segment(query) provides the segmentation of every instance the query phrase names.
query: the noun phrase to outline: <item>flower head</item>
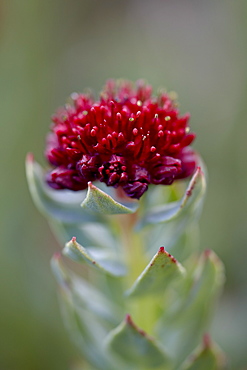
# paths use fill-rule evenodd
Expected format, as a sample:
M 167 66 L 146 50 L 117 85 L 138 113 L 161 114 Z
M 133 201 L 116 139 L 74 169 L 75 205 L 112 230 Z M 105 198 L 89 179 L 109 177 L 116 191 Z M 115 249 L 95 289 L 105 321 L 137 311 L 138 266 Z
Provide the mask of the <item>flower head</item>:
M 47 181 L 50 186 L 56 189 L 70 189 L 75 191 L 85 189 L 89 181 L 99 180 L 108 186 L 121 187 L 129 197 L 139 199 L 148 188 L 148 184 L 158 184 L 169 185 L 175 180 L 190 176 L 196 167 L 197 155 L 189 146 L 195 138 L 195 134 L 189 132 L 188 122 L 190 118 L 188 114 L 181 116 L 174 100 L 166 93 L 161 93 L 157 96 L 152 96 L 152 88 L 141 80 L 134 84 L 128 81 L 120 81 L 108 80 L 98 100 L 94 100 L 90 94 L 71 94 L 73 104 L 60 109 L 53 117 L 53 123 L 47 139 L 46 156 L 48 160 L 55 168 L 47 174 Z

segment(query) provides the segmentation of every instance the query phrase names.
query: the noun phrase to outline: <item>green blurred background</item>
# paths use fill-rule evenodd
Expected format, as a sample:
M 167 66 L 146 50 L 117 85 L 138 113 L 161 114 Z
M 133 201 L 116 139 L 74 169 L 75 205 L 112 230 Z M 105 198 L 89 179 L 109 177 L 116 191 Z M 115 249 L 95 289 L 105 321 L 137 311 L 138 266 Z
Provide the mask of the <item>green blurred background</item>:
M 27 152 L 32 151 L 39 162 L 44 163 L 43 154 L 45 136 L 50 123 L 50 117 L 57 107 L 63 104 L 70 93 L 90 86 L 97 92 L 108 77 L 124 77 L 134 80 L 144 77 L 156 88 L 163 86 L 178 92 L 181 112 L 190 111 L 192 116 L 191 125 L 198 136 L 195 146 L 201 153 L 208 167 L 209 175 L 208 195 L 201 221 L 201 248 L 213 248 L 226 265 L 227 281 L 211 332 L 214 338 L 228 355 L 233 369 L 247 369 L 247 300 L 246 296 L 247 280 L 246 268 L 247 252 L 246 194 L 247 172 L 246 168 L 247 114 L 247 2 L 243 0 L 167 0 L 98 0 L 8 0 L 0 2 L 0 59 L 1 171 L 1 185 L 0 312 L 0 370 L 67 370 L 80 357 L 68 339 L 62 322 L 56 297 L 56 286 L 48 264 L 53 252 L 59 248 L 50 232 L 46 221 L 35 209 L 28 192 L 24 170 L 24 160 Z

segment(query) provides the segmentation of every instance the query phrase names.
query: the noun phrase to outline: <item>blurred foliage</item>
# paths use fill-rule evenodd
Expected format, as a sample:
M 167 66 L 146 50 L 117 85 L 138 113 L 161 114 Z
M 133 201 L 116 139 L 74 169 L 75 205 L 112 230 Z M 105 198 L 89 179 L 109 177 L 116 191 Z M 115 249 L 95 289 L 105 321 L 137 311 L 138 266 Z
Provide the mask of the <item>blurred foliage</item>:
M 55 283 L 50 271 L 49 261 L 54 251 L 59 248 L 51 234 L 45 220 L 36 211 L 28 193 L 24 171 L 24 159 L 27 152 L 32 151 L 41 163 L 45 137 L 50 121 L 50 116 L 59 105 L 63 104 L 69 94 L 91 86 L 97 92 L 108 77 L 124 77 L 135 80 L 143 77 L 156 87 L 163 86 L 178 92 L 182 112 L 191 111 L 191 123 L 198 136 L 195 147 L 201 152 L 209 170 L 209 189 L 201 222 L 201 248 L 213 248 L 226 264 L 227 283 L 212 330 L 214 338 L 228 355 L 233 369 L 243 369 L 247 365 L 245 318 L 247 307 L 246 291 L 247 283 L 245 268 L 247 254 L 246 201 L 247 174 L 245 165 L 247 128 L 246 122 L 247 74 L 247 27 L 246 23 L 247 1 L 179 0 L 172 1 L 152 0 L 127 0 L 123 2 L 110 0 L 52 1 L 42 0 L 24 1 L 0 1 L 0 75 L 1 153 L 0 157 L 1 173 L 1 222 L 0 276 L 1 282 L 0 331 L 1 335 L 0 368 L 6 370 L 52 369 L 67 370 L 78 359 L 78 355 L 68 339 L 61 320 L 55 292 Z

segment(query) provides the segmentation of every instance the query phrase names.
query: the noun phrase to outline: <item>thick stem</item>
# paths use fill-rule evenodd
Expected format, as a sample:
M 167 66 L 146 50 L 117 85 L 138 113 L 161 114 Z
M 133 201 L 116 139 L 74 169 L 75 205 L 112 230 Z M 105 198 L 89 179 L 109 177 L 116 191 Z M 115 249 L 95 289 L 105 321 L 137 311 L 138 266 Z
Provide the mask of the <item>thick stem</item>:
M 128 272 L 125 281 L 127 291 L 132 286 L 134 282 L 142 272 L 149 262 L 144 249 L 144 242 L 141 233 L 137 233 L 133 230 L 133 226 L 135 219 L 135 215 L 128 215 L 124 216 L 121 216 L 119 224 L 121 228 L 121 236 L 125 257 L 126 263 L 128 267 Z M 130 298 L 125 298 L 126 313 L 131 314 L 135 323 L 142 329 L 146 331 L 150 334 L 152 334 L 154 324 L 157 320 L 157 316 L 159 309 L 159 297 L 147 295 L 149 296 Z

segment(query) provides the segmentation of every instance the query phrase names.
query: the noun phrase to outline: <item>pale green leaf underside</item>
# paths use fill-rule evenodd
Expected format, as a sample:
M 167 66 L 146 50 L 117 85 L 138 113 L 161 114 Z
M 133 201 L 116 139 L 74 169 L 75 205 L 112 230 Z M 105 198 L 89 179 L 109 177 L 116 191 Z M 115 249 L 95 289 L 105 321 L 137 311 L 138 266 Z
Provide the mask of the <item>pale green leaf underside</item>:
M 110 352 L 118 355 L 124 363 L 130 366 L 134 365 L 136 369 L 148 369 L 159 368 L 162 364 L 162 369 L 166 369 L 166 366 L 169 361 L 168 357 L 163 349 L 156 341 L 156 340 L 150 337 L 135 325 L 129 315 L 127 315 L 125 320 L 116 328 L 110 332 L 105 341 L 107 348 Z
M 78 243 L 88 249 L 88 246 L 93 246 L 99 250 L 99 249 L 112 255 L 112 259 L 118 254 L 119 257 L 120 251 L 121 246 L 119 240 L 115 237 L 111 231 L 110 227 L 106 224 L 98 222 L 87 222 L 79 224 L 73 224 L 63 223 L 53 219 L 50 221 L 50 225 L 55 234 L 58 236 L 58 239 L 62 245 L 64 245 L 75 236 Z
M 156 206 L 145 214 L 137 226 L 137 229 L 149 224 L 155 224 L 170 221 L 177 218 L 181 215 L 186 215 L 189 213 L 193 213 L 194 209 L 197 205 L 198 202 L 202 199 L 206 189 L 206 184 L 204 175 L 200 167 L 198 167 L 187 188 L 183 198 L 179 201 L 174 202 L 160 206 Z
M 112 255 L 108 254 L 103 250 L 96 248 L 90 248 L 90 251 L 82 246 L 78 242 L 77 244 L 76 238 L 72 238 L 71 242 L 68 242 L 63 250 L 63 254 L 67 256 L 73 260 L 78 261 L 76 262 L 86 263 L 91 266 L 102 272 L 115 276 L 122 276 L 126 274 L 126 269 L 124 265 L 115 257 L 115 259 L 112 258 Z
M 90 211 L 93 213 L 104 214 L 124 214 L 133 213 L 137 210 L 138 206 L 137 202 L 130 203 L 127 205 L 122 204 L 113 199 L 112 197 L 101 190 L 91 183 L 89 181 L 88 186 L 88 190 L 87 195 L 84 201 L 82 202 L 81 207 Z
M 81 351 L 84 357 L 99 370 L 112 370 L 116 367 L 110 363 L 110 359 L 106 357 L 102 347 L 102 342 L 106 336 L 108 331 L 102 324 L 109 325 L 115 311 L 110 302 L 106 301 L 97 290 L 82 279 L 78 280 L 63 265 L 59 254 L 55 254 L 51 261 L 52 270 L 60 287 L 59 294 L 62 311 L 64 319 L 69 329 L 71 338 Z
M 165 248 L 160 248 L 160 249 L 134 283 L 133 285 L 127 293 L 127 295 L 132 297 L 153 294 L 161 293 L 165 291 L 166 287 L 179 277 L 184 275 L 185 271 L 181 264 L 175 260 L 176 259 L 163 249 Z
M 44 215 L 66 223 L 79 223 L 93 221 L 96 219 L 92 214 L 88 213 L 86 209 L 82 209 L 80 205 L 82 200 L 85 196 L 85 192 L 74 192 L 67 190 L 55 190 L 50 188 L 44 181 L 44 173 L 40 165 L 36 163 L 31 155 L 28 154 L 26 162 L 26 169 L 28 184 L 33 200 L 37 207 Z
M 73 295 L 74 307 L 84 308 L 95 314 L 97 318 L 98 317 L 116 325 L 116 321 L 118 316 L 118 310 L 113 303 L 108 300 L 103 293 L 87 281 L 82 278 L 77 276 L 67 269 L 66 266 L 62 263 L 60 254 L 55 254 L 51 260 L 51 264 L 52 270 L 58 283 L 60 287 L 68 291 Z

